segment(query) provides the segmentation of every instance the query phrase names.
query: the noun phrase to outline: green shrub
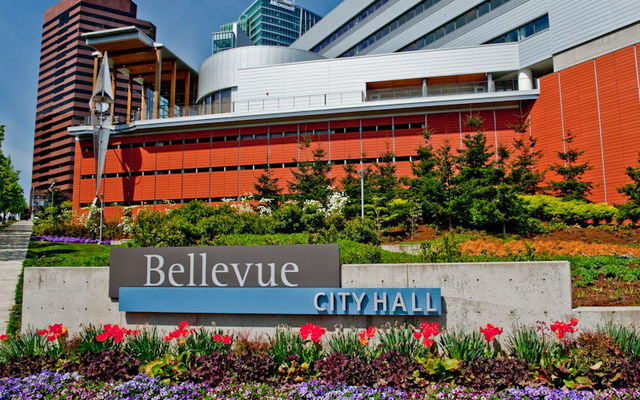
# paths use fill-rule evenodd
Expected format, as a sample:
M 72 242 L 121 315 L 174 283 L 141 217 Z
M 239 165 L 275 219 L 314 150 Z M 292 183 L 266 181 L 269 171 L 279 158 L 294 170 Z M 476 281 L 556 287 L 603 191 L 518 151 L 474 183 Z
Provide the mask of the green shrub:
M 151 330 L 147 329 L 143 329 L 138 333 L 129 337 L 125 344 L 125 352 L 129 354 L 142 363 L 147 363 L 160 358 L 169 352 L 169 342 L 159 335 L 155 326 Z
M 272 216 L 274 219 L 274 228 L 277 233 L 298 233 L 303 232 L 305 228 L 302 222 L 302 208 L 296 204 L 292 203 L 285 203 L 275 210 L 273 211 Z
M 340 327 L 336 331 L 336 332 L 328 338 L 327 345 L 328 353 L 345 354 L 353 358 L 367 358 L 367 348 L 360 343 L 360 337 L 355 329 L 346 330 Z
M 530 364 L 539 365 L 542 358 L 548 351 L 548 343 L 546 343 L 542 335 L 541 336 L 535 328 L 522 326 L 515 329 L 514 332 L 508 341 L 508 351 L 510 355 L 523 359 L 529 362 Z
M 530 215 L 544 221 L 560 221 L 568 225 L 577 224 L 585 226 L 588 220 L 592 220 L 592 224 L 597 224 L 601 221 L 611 222 L 617 219 L 618 215 L 618 211 L 615 207 L 607 205 L 603 203 L 589 203 L 579 200 L 565 200 L 556 197 L 545 195 L 528 195 L 520 197 L 524 200 L 525 206 Z
M 378 331 L 379 335 L 380 348 L 381 354 L 396 352 L 410 359 L 414 359 L 423 352 L 424 345 L 414 337 L 414 330 L 412 327 L 404 325 L 400 326 L 387 324 L 385 327 L 381 327 Z
M 380 238 L 372 221 L 368 219 L 357 218 L 346 222 L 344 229 L 341 234 L 342 239 L 363 243 L 376 245 L 380 245 Z
M 603 327 L 598 327 L 598 331 L 604 333 L 613 340 L 623 354 L 627 356 L 640 356 L 640 332 L 635 327 L 618 324 L 614 324 L 610 322 Z
M 382 252 L 379 247 L 367 244 L 362 244 L 351 241 L 343 240 L 339 240 L 338 243 L 340 246 L 340 262 L 343 264 L 363 264 L 380 263 L 382 259 Z

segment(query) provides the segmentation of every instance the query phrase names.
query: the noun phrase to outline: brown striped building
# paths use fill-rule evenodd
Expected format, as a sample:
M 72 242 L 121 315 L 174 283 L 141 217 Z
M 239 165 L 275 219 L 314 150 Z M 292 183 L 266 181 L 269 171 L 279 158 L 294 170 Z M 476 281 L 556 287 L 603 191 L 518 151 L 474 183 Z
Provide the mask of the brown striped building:
M 87 46 L 82 34 L 89 32 L 133 25 L 155 40 L 156 29 L 153 24 L 136 18 L 137 6 L 132 0 L 62 0 L 44 13 L 43 22 L 36 116 L 32 184 L 32 199 L 35 205 L 40 204 L 44 201 L 43 194 L 55 180 L 57 189 L 64 191 L 70 199 L 73 186 L 74 144 L 66 129 L 71 126 L 85 124 L 85 119 L 90 115 L 89 102 L 91 95 L 94 64 L 93 50 Z M 127 112 L 127 95 L 116 96 L 115 115 L 124 116 Z M 120 93 L 127 93 L 127 79 L 125 75 L 117 73 L 116 84 Z M 133 99 L 139 103 L 139 92 Z

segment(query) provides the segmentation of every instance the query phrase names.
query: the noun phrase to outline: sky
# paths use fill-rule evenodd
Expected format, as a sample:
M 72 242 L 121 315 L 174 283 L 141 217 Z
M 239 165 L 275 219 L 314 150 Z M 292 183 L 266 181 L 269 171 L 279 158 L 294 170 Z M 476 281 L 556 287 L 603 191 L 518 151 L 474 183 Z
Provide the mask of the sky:
M 55 5 L 59 0 L 0 0 L 0 101 L 0 125 L 5 125 L 5 139 L 2 145 L 3 154 L 10 156 L 14 167 L 20 171 L 20 183 L 24 190 L 25 198 L 29 197 L 31 181 L 38 73 L 42 24 L 42 18 L 45 11 Z M 250 0 L 134 0 L 138 7 L 138 18 L 150 21 L 157 26 L 156 40 L 162 43 L 197 70 L 205 59 L 211 54 L 211 33 L 217 30 L 222 23 L 234 21 L 253 2 Z M 296 4 L 324 16 L 342 0 L 297 0 Z

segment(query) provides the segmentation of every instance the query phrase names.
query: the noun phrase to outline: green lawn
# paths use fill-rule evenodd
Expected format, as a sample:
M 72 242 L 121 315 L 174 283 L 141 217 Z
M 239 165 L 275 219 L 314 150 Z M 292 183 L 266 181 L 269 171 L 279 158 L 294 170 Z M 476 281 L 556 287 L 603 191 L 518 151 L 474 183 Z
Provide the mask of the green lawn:
M 60 243 L 32 241 L 29 245 L 26 257 L 23 266 L 105 266 L 109 265 L 110 253 L 111 246 L 94 244 L 70 243 Z

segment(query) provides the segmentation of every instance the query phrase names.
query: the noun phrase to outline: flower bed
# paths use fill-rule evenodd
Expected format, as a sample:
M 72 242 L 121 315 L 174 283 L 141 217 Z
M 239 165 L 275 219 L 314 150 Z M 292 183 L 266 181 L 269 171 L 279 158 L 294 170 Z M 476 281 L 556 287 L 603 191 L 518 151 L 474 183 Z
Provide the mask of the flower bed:
M 223 385 L 213 386 L 186 382 L 169 385 L 160 380 L 141 375 L 120 383 L 96 383 L 74 374 L 45 371 L 25 378 L 7 378 L 0 380 L 0 399 L 24 399 L 45 398 L 53 400 L 62 399 L 105 399 L 109 400 L 122 399 L 218 399 L 222 400 L 261 399 L 371 399 L 402 400 L 407 399 L 448 400 L 640 400 L 640 391 L 633 389 L 611 389 L 600 392 L 576 391 L 566 391 L 544 387 L 516 389 L 502 391 L 486 390 L 481 391 L 450 385 L 432 385 L 423 393 L 398 391 L 391 388 L 327 384 L 317 381 L 312 381 L 296 384 L 279 386 L 250 383 L 234 385 Z
M 0 337 L 0 389 L 0 399 L 40 390 L 48 390 L 61 398 L 122 398 L 123 393 L 149 393 L 156 389 L 163 396 L 172 393 L 178 398 L 255 398 L 257 392 L 271 398 L 344 398 L 348 395 L 357 398 L 492 399 L 613 399 L 634 398 L 639 394 L 625 389 L 640 387 L 640 332 L 632 327 L 608 325 L 595 332 L 580 332 L 578 319 L 528 327 L 519 327 L 508 337 L 503 337 L 503 328 L 489 324 L 471 333 L 439 328 L 437 323 L 424 322 L 418 326 L 387 326 L 356 330 L 335 329 L 334 333 L 314 324 L 305 324 L 298 329 L 280 327 L 270 338 L 253 340 L 216 329 L 193 328 L 183 321 L 170 334 L 160 334 L 154 329 L 131 330 L 116 325 L 88 326 L 70 341 L 68 330 L 61 324 L 11 337 Z
M 63 243 L 81 243 L 100 244 L 110 245 L 112 241 L 110 240 L 105 240 L 101 242 L 96 239 L 79 237 L 65 236 L 38 235 L 34 235 L 29 238 L 33 241 L 43 241 Z

